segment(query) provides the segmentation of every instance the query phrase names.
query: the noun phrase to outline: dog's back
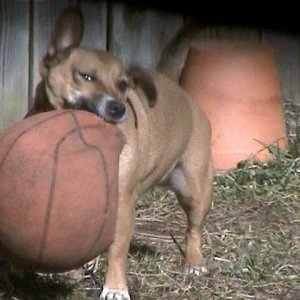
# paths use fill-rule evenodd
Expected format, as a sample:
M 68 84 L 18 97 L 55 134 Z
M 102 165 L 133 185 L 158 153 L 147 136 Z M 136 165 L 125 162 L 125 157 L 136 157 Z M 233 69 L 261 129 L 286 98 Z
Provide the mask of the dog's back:
M 132 91 L 129 95 L 132 105 L 128 119 L 117 125 L 125 134 L 129 143 L 133 143 L 132 147 L 136 147 L 136 161 L 144 163 L 139 164 L 138 170 L 139 181 L 144 182 L 140 187 L 139 192 L 144 191 L 157 181 L 164 178 L 178 162 L 182 157 L 186 151 L 191 139 L 196 138 L 193 136 L 201 136 L 203 143 L 199 143 L 198 153 L 200 153 L 199 158 L 195 157 L 196 160 L 201 159 L 201 153 L 205 152 L 209 156 L 210 135 L 209 122 L 197 105 L 176 83 L 160 73 L 153 71 L 151 74 L 157 89 L 157 97 L 156 105 L 150 109 L 142 91 Z

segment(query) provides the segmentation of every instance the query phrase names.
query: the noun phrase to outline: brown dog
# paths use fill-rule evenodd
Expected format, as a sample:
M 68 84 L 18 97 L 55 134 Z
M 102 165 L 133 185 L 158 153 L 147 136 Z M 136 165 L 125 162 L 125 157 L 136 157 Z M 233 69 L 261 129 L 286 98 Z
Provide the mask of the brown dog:
M 201 239 L 200 230 L 211 204 L 212 170 L 210 155 L 210 127 L 206 118 L 199 108 L 179 86 L 159 73 L 153 72 L 149 75 L 138 67 L 125 68 L 119 60 L 107 52 L 82 48 L 78 47 L 81 40 L 83 29 L 82 15 L 78 9 L 69 9 L 63 13 L 56 24 L 48 49 L 47 54 L 41 63 L 40 69 L 43 80 L 39 87 L 39 92 L 33 107 L 28 115 L 44 110 L 69 108 L 84 109 L 95 113 L 109 122 L 116 123 L 126 136 L 127 142 L 121 153 L 119 167 L 119 203 L 117 225 L 114 242 L 109 250 L 105 284 L 100 299 L 130 299 L 126 279 L 126 259 L 134 227 L 135 203 L 137 196 L 155 184 L 163 183 L 169 185 L 175 192 L 179 201 L 187 215 L 188 223 L 186 238 L 186 267 L 197 275 L 202 269 Z

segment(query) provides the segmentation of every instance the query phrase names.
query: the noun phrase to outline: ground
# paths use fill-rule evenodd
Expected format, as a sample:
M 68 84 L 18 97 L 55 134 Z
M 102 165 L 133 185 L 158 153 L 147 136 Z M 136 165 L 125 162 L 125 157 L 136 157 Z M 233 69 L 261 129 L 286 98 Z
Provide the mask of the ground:
M 139 199 L 136 222 L 136 232 L 130 249 L 128 277 L 130 291 L 133 300 L 170 300 L 198 300 L 225 299 L 244 300 L 248 299 L 267 300 L 300 300 L 300 176 L 299 135 L 292 133 L 291 138 L 291 154 L 287 155 L 269 147 L 275 158 L 267 163 L 256 163 L 252 166 L 241 162 L 236 169 L 225 172 L 216 172 L 214 182 L 213 206 L 203 229 L 203 252 L 209 273 L 201 277 L 186 276 L 182 271 L 185 224 L 185 217 L 171 192 L 157 189 L 153 189 Z M 31 300 L 67 300 L 99 299 L 105 268 L 105 254 L 96 262 L 87 265 L 82 269 L 85 274 L 80 280 L 72 280 L 68 274 L 45 275 L 37 274 L 25 274 L 23 277 L 10 272 L 4 261 L 0 265 L 0 299 Z
M 139 199 L 136 223 L 136 233 L 132 243 L 129 259 L 129 285 L 133 299 L 170 299 L 172 294 L 172 299 L 229 299 L 294 300 L 299 299 L 300 291 L 300 158 L 294 159 L 279 153 L 276 160 L 263 164 L 257 164 L 250 166 L 241 164 L 239 168 L 225 173 L 216 173 L 214 184 L 214 199 L 213 206 L 203 229 L 203 253 L 210 273 L 202 277 L 193 277 L 185 275 L 181 272 L 183 259 L 182 252 L 184 245 L 185 217 L 171 192 L 154 189 Z M 95 265 L 91 264 L 84 267 L 85 275 L 80 281 L 74 281 L 66 274 L 51 275 L 27 274 L 22 278 L 10 272 L 3 267 L 0 276 L 0 299 L 42 299 L 97 299 L 102 285 L 105 267 L 104 254 Z

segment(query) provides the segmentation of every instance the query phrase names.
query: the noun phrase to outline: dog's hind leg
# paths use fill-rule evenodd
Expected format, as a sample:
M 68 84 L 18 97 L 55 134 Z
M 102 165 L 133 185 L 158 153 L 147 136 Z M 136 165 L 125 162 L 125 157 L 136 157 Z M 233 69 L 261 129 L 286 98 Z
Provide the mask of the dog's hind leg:
M 171 175 L 171 184 L 181 205 L 187 216 L 186 248 L 185 255 L 185 264 L 188 272 L 198 274 L 207 272 L 204 266 L 202 253 L 201 232 L 202 226 L 211 205 L 212 170 L 211 169 L 210 163 L 197 170 L 197 166 L 193 165 L 191 170 L 184 162 L 179 168 L 175 168 Z
M 201 243 L 201 229 L 206 216 L 211 206 L 211 196 L 213 172 L 212 170 L 211 163 L 208 156 L 206 161 L 202 160 L 199 164 L 193 155 L 187 155 L 185 159 L 179 163 L 177 167 L 172 172 L 169 179 L 170 179 L 171 187 L 175 192 L 180 203 L 187 216 L 187 221 L 188 225 L 186 235 L 186 241 L 185 264 L 188 272 L 198 274 L 207 272 L 203 264 L 202 248 Z

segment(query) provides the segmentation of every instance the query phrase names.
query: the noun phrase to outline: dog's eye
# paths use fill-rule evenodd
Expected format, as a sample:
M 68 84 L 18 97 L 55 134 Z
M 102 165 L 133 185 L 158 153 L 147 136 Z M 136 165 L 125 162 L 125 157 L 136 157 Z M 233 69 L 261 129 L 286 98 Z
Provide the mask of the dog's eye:
M 124 79 L 123 80 L 119 80 L 118 83 L 118 87 L 121 92 L 125 92 L 127 90 L 128 86 L 128 82 Z
M 79 73 L 82 78 L 87 81 L 94 81 L 95 80 L 94 76 L 84 73 Z

